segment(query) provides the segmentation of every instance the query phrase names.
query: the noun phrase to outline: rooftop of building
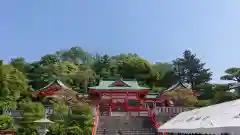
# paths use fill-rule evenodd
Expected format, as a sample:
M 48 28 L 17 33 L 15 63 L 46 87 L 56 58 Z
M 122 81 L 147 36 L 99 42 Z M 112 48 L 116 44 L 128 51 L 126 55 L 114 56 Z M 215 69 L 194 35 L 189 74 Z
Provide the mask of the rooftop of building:
M 121 78 L 120 79 L 112 80 L 102 80 L 100 81 L 98 86 L 90 87 L 88 88 L 91 90 L 149 90 L 149 88 L 140 86 L 138 82 L 135 80 L 125 80 Z

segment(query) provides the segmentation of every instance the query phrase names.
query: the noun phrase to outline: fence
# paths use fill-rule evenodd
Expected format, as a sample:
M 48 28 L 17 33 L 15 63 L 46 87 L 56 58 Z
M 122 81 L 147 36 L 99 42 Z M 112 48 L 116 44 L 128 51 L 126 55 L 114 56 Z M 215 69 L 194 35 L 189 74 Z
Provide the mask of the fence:
M 192 109 L 194 108 L 188 107 L 157 107 L 153 109 L 153 111 L 155 114 L 156 115 L 163 115 L 170 116 L 178 114 L 182 112 L 187 111 Z

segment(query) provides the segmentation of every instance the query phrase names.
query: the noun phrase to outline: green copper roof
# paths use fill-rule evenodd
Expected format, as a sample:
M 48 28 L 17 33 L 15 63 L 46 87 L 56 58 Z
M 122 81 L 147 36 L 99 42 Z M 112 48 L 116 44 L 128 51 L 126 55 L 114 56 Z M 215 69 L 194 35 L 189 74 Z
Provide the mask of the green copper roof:
M 139 86 L 138 82 L 136 81 L 128 81 L 120 80 L 112 81 L 108 81 L 102 80 L 104 81 L 100 81 L 99 86 L 91 87 L 88 88 L 91 90 L 145 90 L 150 88 L 148 88 Z M 122 83 L 122 85 L 120 86 L 116 86 L 115 83 Z

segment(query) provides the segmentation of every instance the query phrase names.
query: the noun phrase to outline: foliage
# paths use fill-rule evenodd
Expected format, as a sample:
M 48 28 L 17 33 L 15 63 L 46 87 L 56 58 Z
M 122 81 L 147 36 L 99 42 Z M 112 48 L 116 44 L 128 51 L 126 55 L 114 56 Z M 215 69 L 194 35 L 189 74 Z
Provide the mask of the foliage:
M 212 103 L 215 104 L 220 103 L 233 100 L 238 98 L 239 97 L 235 94 L 229 91 L 228 90 L 228 85 L 215 85 L 214 89 L 215 93 L 214 98 L 213 96 Z
M 199 85 L 195 86 L 194 90 L 197 90 L 195 91 L 201 95 L 197 98 L 200 100 L 205 100 L 212 99 L 214 97 L 215 93 L 216 93 L 214 89 L 215 85 L 216 84 L 214 84 L 207 83 L 203 85 Z
M 0 73 L 1 78 L 0 79 L 0 107 L 3 108 L 16 108 L 16 100 L 18 100 L 19 99 L 21 94 L 27 91 L 28 87 L 28 84 L 26 76 L 21 72 L 11 65 L 1 64 L 0 69 L 1 72 Z
M 56 53 L 61 61 L 69 61 L 74 63 L 78 65 L 81 64 L 90 66 L 94 61 L 93 57 L 92 56 L 92 55 L 85 51 L 80 47 L 78 46 L 74 46 L 76 47 L 73 47 L 68 50 L 61 50 L 56 52 Z
M 191 51 L 187 50 L 183 52 L 183 58 L 179 58 L 173 61 L 173 63 L 176 69 L 179 74 L 180 79 L 184 82 L 190 83 L 193 87 L 197 85 L 203 84 L 211 80 L 211 76 L 212 74 L 209 69 L 204 68 L 205 64 L 206 63 L 202 63 L 199 58 L 196 57 L 196 54 L 193 54 Z
M 191 106 L 202 107 L 212 104 L 219 103 L 235 99 L 239 97 L 240 89 L 236 89 L 238 93 L 228 91 L 228 85 L 222 85 L 210 83 L 212 73 L 197 56 L 197 55 L 188 50 L 184 51 L 183 56 L 175 60 L 171 63 L 160 62 L 153 64 L 145 59 L 135 54 L 130 53 L 111 56 L 107 54 L 94 56 L 77 46 L 64 50 L 57 50 L 55 53 L 43 55 L 38 61 L 28 62 L 22 57 L 12 58 L 9 64 L 4 64 L 0 60 L 0 108 L 17 108 L 25 112 L 22 119 L 16 121 L 15 126 L 18 125 L 18 135 L 35 135 L 37 126 L 32 121 L 43 117 L 43 105 L 40 103 L 51 103 L 54 107 L 54 112 L 50 119 L 55 123 L 51 125 L 49 135 L 60 135 L 67 134 L 71 135 L 82 134 L 90 134 L 92 123 L 91 107 L 87 104 L 82 103 L 72 107 L 72 114 L 69 114 L 67 103 L 60 99 L 56 98 L 37 98 L 32 96 L 30 92 L 42 88 L 57 78 L 62 81 L 68 86 L 74 90 L 80 92 L 87 92 L 89 86 L 97 85 L 100 79 L 122 77 L 125 79 L 134 79 L 139 81 L 140 85 L 146 86 L 151 88 L 153 92 L 163 93 L 165 89 L 167 89 L 178 81 L 190 83 L 195 91 L 201 95 L 197 99 L 192 92 L 186 89 L 182 89 L 165 93 L 174 101 L 176 106 Z M 224 72 L 227 74 L 221 77 L 222 80 L 228 80 L 240 82 L 240 67 L 231 67 Z M 0 120 L 7 122 L 11 120 L 5 116 L 0 116 Z M 0 126 L 7 126 L 2 124 Z
M 44 66 L 57 63 L 57 62 L 61 62 L 60 61 L 57 55 L 53 54 L 49 54 L 47 55 L 46 55 L 42 57 L 41 58 L 39 62 L 40 64 Z
M 26 63 L 25 58 L 21 57 L 16 57 L 18 58 L 12 58 L 10 64 L 11 65 L 20 71 L 20 72 L 25 73 L 26 73 L 27 69 L 28 71 L 29 66 L 27 62 Z
M 179 90 L 167 92 L 166 94 L 169 99 L 173 101 L 175 106 L 185 106 L 192 107 L 198 102 L 197 98 L 193 95 L 192 91 L 191 91 L 188 89 L 179 89 Z
M 156 84 L 154 85 L 163 87 L 167 88 L 171 86 L 177 82 L 177 80 L 178 82 L 177 77 L 173 69 L 173 65 L 169 63 L 162 63 L 158 62 L 158 63 L 152 65 L 153 70 L 158 73 L 159 77 L 159 79 L 158 79 Z
M 78 104 L 72 107 L 72 113 L 73 114 L 69 115 L 68 124 L 69 127 L 73 127 L 77 126 L 81 129 L 84 134 L 88 134 L 90 133 L 93 126 L 93 119 L 91 107 L 87 104 Z M 81 130 L 76 130 L 76 128 L 73 129 L 77 131 L 78 132 Z
M 2 82 L 1 87 L 1 92 L 2 94 L 4 90 L 6 94 L 6 96 L 12 96 L 12 98 L 17 99 L 20 97 L 20 94 L 28 89 L 28 83 L 26 76 L 21 72 L 15 68 L 11 65 L 3 65 L 1 68 L 2 72 L 1 73 L 1 77 L 2 75 L 0 82 Z
M 238 82 L 240 82 L 240 68 L 233 67 L 225 70 L 226 75 L 225 75 L 220 78 L 223 80 L 230 80 Z
M 24 111 L 23 116 L 23 118 L 19 120 L 17 120 L 17 124 L 22 128 L 28 128 L 33 127 L 34 123 L 34 121 L 40 119 L 44 117 L 44 108 L 42 104 L 37 102 L 22 102 L 24 103 L 19 103 L 19 108 L 17 109 L 22 110 Z
M 13 127 L 13 119 L 9 116 L 4 115 L 0 115 L 0 130 L 5 130 L 14 128 Z
M 44 98 L 43 100 L 45 101 L 42 101 L 46 104 L 50 104 L 52 105 L 54 110 L 53 109 L 53 113 L 50 117 L 50 120 L 55 121 L 53 122 L 55 123 L 50 126 L 48 135 L 63 135 L 65 134 L 66 126 L 65 127 L 66 123 L 67 122 L 65 122 L 68 116 L 69 110 L 68 112 L 68 108 L 64 100 L 63 99 L 55 98 Z
M 17 131 L 19 135 L 37 135 L 36 130 L 39 127 L 33 122 L 36 120 L 43 118 L 44 114 L 44 109 L 42 104 L 37 102 L 20 102 L 19 104 L 19 108 L 16 109 L 23 110 L 24 112 L 22 118 L 23 116 L 23 118 L 16 120 L 16 123 L 18 131 Z
M 211 105 L 211 100 L 200 100 L 196 103 L 195 107 L 203 107 Z

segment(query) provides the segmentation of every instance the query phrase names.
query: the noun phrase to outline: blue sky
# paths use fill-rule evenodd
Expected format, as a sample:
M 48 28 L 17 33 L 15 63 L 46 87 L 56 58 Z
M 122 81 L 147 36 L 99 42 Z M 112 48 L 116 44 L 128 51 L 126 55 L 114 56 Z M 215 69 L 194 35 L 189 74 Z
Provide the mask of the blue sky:
M 56 50 L 69 48 L 78 45 L 92 53 L 108 53 L 111 55 L 130 52 L 138 54 L 151 62 L 170 62 L 174 59 L 181 56 L 184 49 L 190 49 L 200 57 L 214 73 L 213 82 L 221 82 L 219 78 L 227 67 L 240 66 L 239 56 L 240 42 L 240 0 L 134 0 L 73 0 L 69 1 L 57 0 L 2 0 L 0 3 L 0 59 L 8 60 L 13 57 L 21 56 L 25 57 L 28 61 L 38 60 L 42 55 L 55 52 Z

